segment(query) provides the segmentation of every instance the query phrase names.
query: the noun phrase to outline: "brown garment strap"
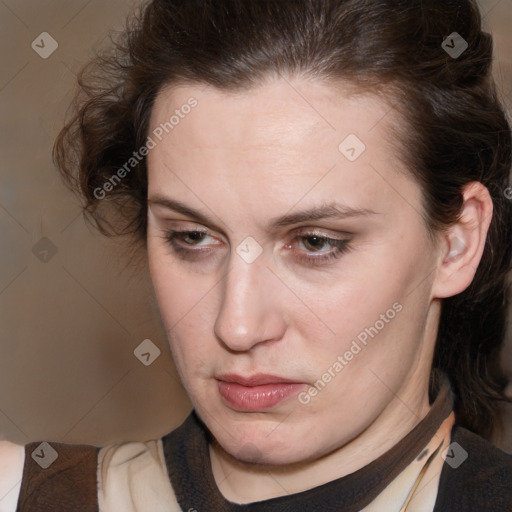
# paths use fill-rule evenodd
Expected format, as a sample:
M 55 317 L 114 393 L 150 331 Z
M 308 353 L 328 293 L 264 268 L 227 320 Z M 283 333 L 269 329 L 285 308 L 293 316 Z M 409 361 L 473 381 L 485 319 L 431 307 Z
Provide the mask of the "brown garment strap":
M 37 442 L 25 445 L 25 460 L 21 488 L 16 512 L 99 512 L 97 486 L 97 460 L 99 448 L 93 446 L 56 443 Z

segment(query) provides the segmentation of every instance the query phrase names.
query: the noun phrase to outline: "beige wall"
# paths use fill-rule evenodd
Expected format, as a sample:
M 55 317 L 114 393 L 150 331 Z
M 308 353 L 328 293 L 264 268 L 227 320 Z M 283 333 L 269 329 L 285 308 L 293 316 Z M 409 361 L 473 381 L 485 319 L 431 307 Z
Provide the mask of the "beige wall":
M 102 444 L 124 440 L 148 439 L 168 432 L 184 418 L 190 407 L 177 378 L 157 315 L 146 270 L 135 272 L 120 268 L 119 257 L 123 249 L 84 226 L 76 201 L 63 186 L 51 162 L 50 149 L 70 99 L 76 72 L 96 48 L 102 44 L 109 29 L 121 27 L 125 16 L 138 1 L 120 0 L 47 0 L 3 0 L 0 4 L 0 34 L 2 62 L 0 69 L 0 142 L 1 152 L 0 221 L 1 238 L 0 253 L 0 434 L 18 443 L 40 440 Z M 496 72 L 506 103 L 512 108 L 512 40 L 510 34 L 512 7 L 510 0 L 482 1 L 489 29 L 495 33 L 498 58 Z M 149 366 L 143 365 L 132 352 L 144 339 L 149 339 L 161 349 L 161 355 Z M 30 46 L 41 32 L 48 32 L 58 43 L 58 49 L 47 59 L 41 58 Z M 510 344 L 504 354 L 508 367 L 512 370 L 512 348 Z M 46 40 L 44 50 L 50 49 L 50 41 Z

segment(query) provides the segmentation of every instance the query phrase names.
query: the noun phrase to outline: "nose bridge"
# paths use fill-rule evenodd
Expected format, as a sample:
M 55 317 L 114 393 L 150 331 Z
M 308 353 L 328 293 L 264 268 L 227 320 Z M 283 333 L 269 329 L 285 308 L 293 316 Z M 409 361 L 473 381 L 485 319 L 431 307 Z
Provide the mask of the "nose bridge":
M 280 314 L 275 285 L 275 277 L 267 267 L 262 255 L 254 261 L 249 263 L 234 252 L 230 263 L 230 267 L 221 284 L 221 293 L 220 304 L 215 324 L 215 333 L 227 347 L 233 350 L 244 351 L 261 342 L 281 338 L 284 325 Z

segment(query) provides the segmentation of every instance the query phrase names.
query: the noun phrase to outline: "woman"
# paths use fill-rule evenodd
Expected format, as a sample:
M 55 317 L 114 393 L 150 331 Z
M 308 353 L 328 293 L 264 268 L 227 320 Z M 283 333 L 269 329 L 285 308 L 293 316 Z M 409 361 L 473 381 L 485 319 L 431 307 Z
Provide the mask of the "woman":
M 104 233 L 131 233 L 147 250 L 152 279 L 173 355 L 194 410 L 181 427 L 156 441 L 102 447 L 34 443 L 24 448 L 4 443 L 3 454 L 21 485 L 16 510 L 196 511 L 497 511 L 512 510 L 512 459 L 486 440 L 497 426 L 506 380 L 497 359 L 505 334 L 507 279 L 512 256 L 511 203 L 507 197 L 511 159 L 511 133 L 491 79 L 492 39 L 481 31 L 481 18 L 474 2 L 359 0 L 171 0 L 153 0 L 130 26 L 114 57 L 94 63 L 99 73 L 82 76 L 76 115 L 60 134 L 55 147 L 56 163 L 85 201 L 85 209 Z

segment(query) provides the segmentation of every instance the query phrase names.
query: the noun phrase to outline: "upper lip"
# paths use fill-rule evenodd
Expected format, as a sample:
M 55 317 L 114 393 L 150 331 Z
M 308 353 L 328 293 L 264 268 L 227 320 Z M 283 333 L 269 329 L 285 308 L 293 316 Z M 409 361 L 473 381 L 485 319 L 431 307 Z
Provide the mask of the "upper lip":
M 262 385 L 269 384 L 292 383 L 298 384 L 298 381 L 279 376 L 267 374 L 257 374 L 250 376 L 244 376 L 232 373 L 228 374 L 223 374 L 216 377 L 220 381 L 235 383 L 245 386 L 249 387 Z

